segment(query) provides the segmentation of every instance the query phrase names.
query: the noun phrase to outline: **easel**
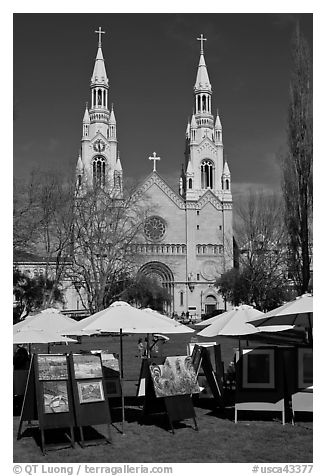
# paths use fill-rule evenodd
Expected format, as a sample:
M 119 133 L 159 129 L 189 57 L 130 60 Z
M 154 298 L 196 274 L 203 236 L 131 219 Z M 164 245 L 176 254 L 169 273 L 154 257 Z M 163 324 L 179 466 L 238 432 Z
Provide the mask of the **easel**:
M 216 372 L 214 372 L 210 356 L 209 348 L 201 346 L 196 344 L 193 351 L 192 356 L 192 360 L 196 373 L 198 379 L 201 368 L 206 379 L 208 384 L 214 398 L 217 404 L 224 410 L 224 400 L 223 377 L 223 368 L 221 360 L 220 346 L 214 345 L 214 353 Z
M 157 414 L 166 414 L 168 418 L 169 423 L 172 434 L 175 434 L 175 429 L 173 423 L 188 419 L 192 419 L 194 423 L 194 429 L 198 432 L 198 427 L 196 419 L 196 416 L 191 397 L 191 395 L 179 395 L 164 397 L 156 397 L 154 387 L 149 368 L 149 365 L 154 361 L 149 359 L 143 359 L 139 382 L 138 395 L 140 395 L 140 389 L 144 387 L 140 384 L 145 378 L 145 399 L 142 418 L 145 418 L 150 415 Z M 156 364 L 163 362 L 166 359 L 155 359 Z
M 92 383 L 92 379 L 76 379 L 74 364 L 74 356 L 71 352 L 68 357 L 73 394 L 75 418 L 75 424 L 79 431 L 80 440 L 79 442 L 82 448 L 88 446 L 92 446 L 104 443 L 112 443 L 111 438 L 111 432 L 110 428 L 111 422 L 111 418 L 107 395 L 105 389 L 103 375 L 103 370 L 102 372 L 102 376 L 93 379 L 101 382 L 104 394 L 104 400 L 96 402 L 82 403 L 80 401 L 77 384 L 77 381 L 80 382 Z M 92 439 L 85 441 L 84 432 L 83 427 L 100 425 L 103 424 L 107 424 L 108 430 L 108 436 L 103 436 L 103 438 Z M 102 364 L 100 355 L 95 356 L 101 361 L 101 369 L 102 371 Z
M 37 356 L 33 353 L 31 360 L 23 403 L 18 430 L 16 439 L 20 439 L 22 435 L 22 426 L 24 421 L 28 421 L 29 423 L 33 420 L 38 420 L 41 437 L 41 449 L 44 456 L 47 449 L 59 449 L 64 447 L 62 445 L 54 444 L 47 444 L 45 440 L 45 430 L 51 429 L 68 428 L 70 434 L 64 433 L 70 443 L 71 448 L 75 448 L 74 433 L 73 402 L 72 397 L 71 387 L 69 379 L 65 380 L 52 380 L 66 384 L 67 388 L 68 406 L 68 411 L 60 413 L 45 413 L 44 389 L 44 385 L 48 381 L 40 381 Z

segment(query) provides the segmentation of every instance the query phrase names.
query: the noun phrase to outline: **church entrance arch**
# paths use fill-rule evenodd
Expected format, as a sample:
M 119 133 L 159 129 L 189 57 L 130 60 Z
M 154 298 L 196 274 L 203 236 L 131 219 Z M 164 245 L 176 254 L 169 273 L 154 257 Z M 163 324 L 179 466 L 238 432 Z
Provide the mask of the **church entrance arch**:
M 205 310 L 205 314 L 209 314 L 216 310 L 217 306 L 217 300 L 215 296 L 210 294 L 208 295 L 207 295 L 204 302 Z
M 165 304 L 164 312 L 168 313 L 172 313 L 174 309 L 174 278 L 173 274 L 171 270 L 168 266 L 163 263 L 157 261 L 153 261 L 145 264 L 139 269 L 138 274 L 142 274 L 159 282 L 160 285 L 165 289 L 166 289 L 171 299 L 169 304 Z

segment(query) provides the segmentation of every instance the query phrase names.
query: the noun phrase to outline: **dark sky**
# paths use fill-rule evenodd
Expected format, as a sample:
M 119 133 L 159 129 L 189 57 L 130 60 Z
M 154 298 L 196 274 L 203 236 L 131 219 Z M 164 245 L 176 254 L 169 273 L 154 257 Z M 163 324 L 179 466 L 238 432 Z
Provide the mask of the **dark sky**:
M 223 129 L 224 145 L 232 177 L 233 192 L 238 193 L 249 188 L 277 189 L 279 185 L 278 153 L 285 147 L 285 134 L 290 72 L 290 43 L 296 19 L 300 20 L 301 29 L 312 49 L 312 14 L 80 14 L 14 14 L 14 25 L 14 176 L 23 177 L 34 169 L 55 169 L 70 175 L 74 170 L 80 145 L 85 102 L 90 99 L 89 85 L 97 49 L 97 36 L 94 32 L 100 25 L 106 32 L 102 40 L 103 52 L 110 84 L 109 100 L 114 103 L 121 160 L 125 176 L 141 179 L 151 173 L 152 165 L 147 159 L 154 150 L 161 158 L 156 169 L 167 179 L 177 184 L 184 151 L 184 136 L 188 116 L 192 114 L 193 90 L 199 58 L 199 42 L 195 40 L 202 32 L 205 36 L 205 58 L 213 90 L 213 111 L 219 108 Z

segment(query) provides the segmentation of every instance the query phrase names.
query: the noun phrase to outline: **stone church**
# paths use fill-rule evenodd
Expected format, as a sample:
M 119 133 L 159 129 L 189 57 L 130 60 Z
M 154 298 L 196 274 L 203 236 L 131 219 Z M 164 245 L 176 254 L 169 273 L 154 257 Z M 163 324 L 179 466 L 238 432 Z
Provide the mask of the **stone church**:
M 171 295 L 171 306 L 166 310 L 170 313 L 200 315 L 211 312 L 216 309 L 224 310 L 225 303 L 213 285 L 216 278 L 233 266 L 233 243 L 231 176 L 223 151 L 223 136 L 221 120 L 218 113 L 213 114 L 213 92 L 205 60 L 203 46 L 205 39 L 201 34 L 198 68 L 194 72 L 193 103 L 189 105 L 189 110 L 193 109 L 191 120 L 187 125 L 185 136 L 185 162 L 180 175 L 176 176 L 176 187 L 172 188 L 160 175 L 157 169 L 159 157 L 155 152 L 151 154 L 153 169 L 136 191 L 137 200 L 150 199 L 152 213 L 145 222 L 142 239 L 132 245 L 139 259 L 139 272 L 158 279 Z M 100 28 L 97 53 L 90 85 L 90 107 L 86 106 L 82 127 L 81 150 L 76 167 L 77 183 L 81 186 L 104 186 L 109 183 L 118 197 L 123 198 L 123 170 L 118 151 L 117 124 L 113 106 L 109 107 L 109 82 L 102 50 L 101 36 L 104 32 Z M 189 92 L 192 85 L 189 80 Z

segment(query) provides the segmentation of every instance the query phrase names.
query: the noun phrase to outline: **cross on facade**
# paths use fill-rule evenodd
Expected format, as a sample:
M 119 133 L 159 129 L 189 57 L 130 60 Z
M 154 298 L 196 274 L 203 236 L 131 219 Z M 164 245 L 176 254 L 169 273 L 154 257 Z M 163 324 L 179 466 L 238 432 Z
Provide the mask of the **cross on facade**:
M 156 152 L 153 152 L 153 156 L 148 158 L 150 159 L 148 160 L 152 160 L 154 162 L 153 167 L 153 172 L 156 172 L 156 161 L 159 161 L 160 159 L 160 157 L 157 157 Z
M 203 42 L 208 40 L 206 38 L 205 39 L 202 33 L 199 39 L 198 37 L 197 40 L 201 42 L 201 54 L 205 53 L 204 52 Z
M 98 28 L 100 29 L 94 32 L 97 33 L 99 35 L 99 39 L 98 46 L 101 47 L 101 35 L 107 33 L 101 29 L 101 27 Z

